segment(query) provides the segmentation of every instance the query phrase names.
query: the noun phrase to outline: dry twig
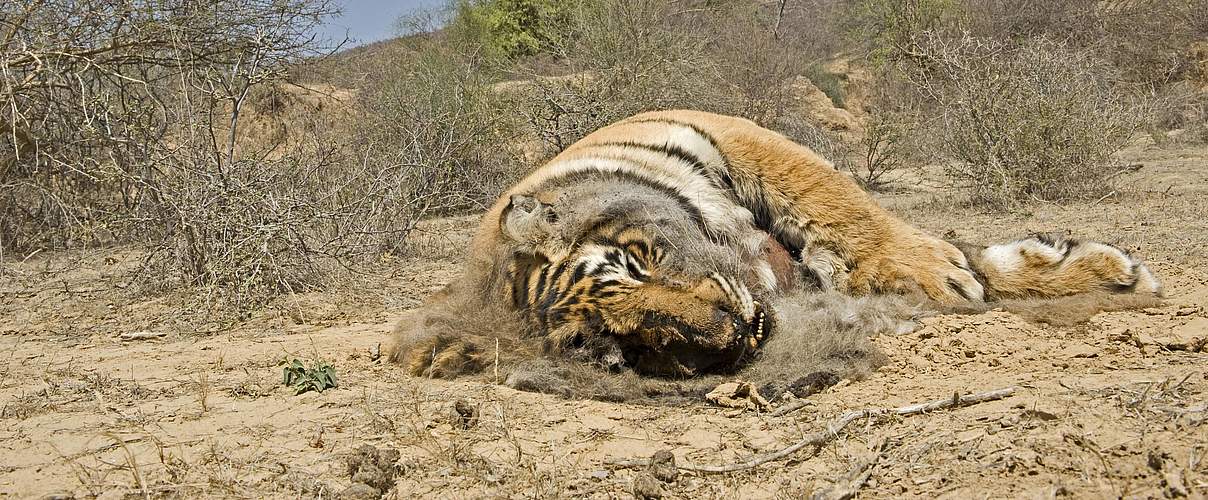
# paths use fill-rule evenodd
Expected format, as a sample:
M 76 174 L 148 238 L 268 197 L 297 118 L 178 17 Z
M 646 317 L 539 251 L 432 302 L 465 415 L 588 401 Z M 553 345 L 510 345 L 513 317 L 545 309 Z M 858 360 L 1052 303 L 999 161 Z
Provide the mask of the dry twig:
M 837 480 L 828 488 L 818 491 L 812 496 L 812 500 L 844 500 L 852 498 L 867 482 L 871 475 L 873 470 L 885 453 L 885 442 L 883 441 L 873 447 L 875 452 L 872 456 L 859 460 L 845 475 Z
M 140 340 L 157 339 L 165 337 L 167 334 L 166 332 L 144 331 L 138 331 L 134 332 L 126 332 L 119 335 L 120 340 Z
M 846 412 L 828 424 L 825 430 L 810 434 L 793 444 L 778 451 L 756 455 L 745 461 L 733 464 L 721 465 L 704 465 L 684 464 L 677 467 L 682 470 L 706 473 L 722 473 L 746 470 L 786 457 L 808 446 L 821 446 L 837 438 L 850 423 L 859 419 L 886 416 L 910 416 L 941 409 L 953 408 L 1002 399 L 1011 396 L 1018 388 L 1012 387 L 962 396 L 955 392 L 951 397 L 918 404 L 888 409 L 865 409 Z M 609 462 L 609 465 L 620 467 L 648 466 L 648 459 Z
M 783 416 L 810 405 L 812 403 L 807 399 L 802 398 L 784 405 L 769 413 L 770 416 L 775 417 Z

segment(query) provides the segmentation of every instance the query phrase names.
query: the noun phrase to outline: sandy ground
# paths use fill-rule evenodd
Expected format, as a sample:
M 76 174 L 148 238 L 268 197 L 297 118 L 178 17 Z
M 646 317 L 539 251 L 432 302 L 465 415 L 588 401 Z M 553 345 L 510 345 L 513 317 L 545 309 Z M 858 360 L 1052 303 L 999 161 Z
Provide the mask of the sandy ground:
M 1030 323 L 1005 312 L 927 318 L 915 332 L 875 339 L 892 361 L 867 380 L 841 384 L 811 397 L 803 408 L 783 416 L 706 406 L 663 407 L 567 400 L 479 383 L 408 378 L 372 356 L 396 318 L 451 277 L 473 219 L 454 219 L 422 236 L 419 256 L 396 266 L 399 271 L 378 291 L 298 296 L 242 322 L 206 321 L 217 312 L 183 308 L 170 296 L 130 300 L 120 273 L 135 256 L 116 250 L 31 258 L 0 277 L 0 497 L 332 497 L 353 482 L 347 460 L 363 444 L 399 452 L 395 478 L 379 477 L 391 497 L 629 497 L 635 491 L 672 497 L 841 497 L 848 492 L 863 497 L 1205 497 L 1208 493 L 1208 356 L 1203 347 L 1208 334 L 1208 148 L 1139 146 L 1128 155 L 1145 166 L 1127 179 L 1118 195 L 1066 208 L 1042 204 L 1006 217 L 960 207 L 941 191 L 925 189 L 884 196 L 882 202 L 928 230 L 982 243 L 1066 227 L 1080 237 L 1117 242 L 1144 255 L 1168 287 L 1167 305 L 1153 309 L 1099 314 L 1083 325 L 1062 329 Z M 721 474 L 682 472 L 672 481 L 652 480 L 643 468 L 615 465 L 670 449 L 679 464 L 725 465 L 790 445 L 848 410 L 897 406 L 1006 387 L 1019 387 L 1011 398 L 922 415 L 857 420 L 833 441 L 748 470 Z M 286 358 L 323 359 L 335 365 L 340 388 L 299 395 L 281 385 L 281 361 Z M 118 335 L 135 331 L 164 332 L 163 338 L 123 342 Z

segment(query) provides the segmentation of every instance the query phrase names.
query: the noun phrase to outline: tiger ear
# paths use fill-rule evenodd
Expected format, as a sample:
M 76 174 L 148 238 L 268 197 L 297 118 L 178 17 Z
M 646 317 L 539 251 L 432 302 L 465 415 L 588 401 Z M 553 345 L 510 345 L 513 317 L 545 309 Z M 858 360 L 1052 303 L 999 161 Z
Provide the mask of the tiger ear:
M 515 241 L 533 241 L 542 236 L 542 223 L 548 222 L 554 219 L 551 206 L 544 203 L 532 196 L 521 194 L 515 194 L 510 197 L 509 205 L 505 208 L 501 223 L 501 228 L 504 234 Z

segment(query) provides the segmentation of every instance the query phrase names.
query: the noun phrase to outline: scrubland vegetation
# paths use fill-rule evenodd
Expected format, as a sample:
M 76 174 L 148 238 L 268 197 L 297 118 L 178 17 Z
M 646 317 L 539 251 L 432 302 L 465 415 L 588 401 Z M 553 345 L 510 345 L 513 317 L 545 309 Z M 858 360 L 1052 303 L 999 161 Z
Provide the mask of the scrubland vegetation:
M 692 108 L 748 117 L 814 147 L 874 191 L 906 188 L 911 168 L 938 167 L 946 171 L 949 189 L 986 210 L 1009 211 L 1031 203 L 1098 199 L 1113 192 L 1113 178 L 1129 168 L 1114 155 L 1140 132 L 1162 142 L 1208 140 L 1204 91 L 1208 4 L 1203 0 L 1074 0 L 1059 2 L 1004 0 L 636 0 L 465 0 L 399 20 L 400 38 L 350 49 L 312 34 L 337 8 L 327 0 L 113 3 L 52 1 L 4 3 L 0 11 L 0 266 L 45 251 L 127 245 L 145 252 L 133 282 L 139 290 L 198 289 L 207 300 L 244 310 L 283 294 L 328 286 L 387 257 L 405 255 L 417 223 L 428 217 L 479 211 L 523 172 L 598 127 L 642 110 Z

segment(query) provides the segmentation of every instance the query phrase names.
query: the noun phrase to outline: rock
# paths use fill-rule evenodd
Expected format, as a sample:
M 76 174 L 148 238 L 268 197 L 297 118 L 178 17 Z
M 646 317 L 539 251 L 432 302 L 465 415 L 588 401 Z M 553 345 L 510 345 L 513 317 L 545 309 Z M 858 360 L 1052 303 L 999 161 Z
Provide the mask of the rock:
M 1189 316 L 1200 311 L 1198 307 L 1184 307 L 1179 309 L 1175 312 L 1175 316 L 1178 317 L 1185 316 Z
M 396 450 L 390 449 L 381 450 L 371 445 L 366 444 L 361 446 L 347 458 L 348 473 L 354 484 L 340 494 L 340 498 L 379 498 L 394 487 L 394 479 L 400 472 L 397 462 L 402 455 Z M 353 489 L 358 483 L 376 492 L 374 497 L 362 496 L 344 497 L 345 493 L 359 495 L 370 493 L 362 488 L 358 490 Z
M 598 481 L 601 481 L 608 478 L 612 474 L 607 470 L 599 469 L 601 470 L 594 470 L 589 476 Z
M 344 500 L 376 500 L 382 498 L 382 492 L 374 487 L 361 483 L 354 483 L 337 494 L 337 498 Z
M 356 449 L 354 453 L 348 456 L 346 460 L 347 469 L 347 473 L 350 477 L 356 474 L 362 464 L 367 462 L 372 464 L 377 462 L 378 451 L 373 445 L 365 444 Z
M 393 478 L 387 478 L 385 473 L 374 464 L 370 464 L 366 463 L 361 465 L 357 473 L 352 476 L 353 483 L 363 483 L 373 487 L 378 490 L 385 490 L 392 486 L 389 480 Z
M 751 410 L 761 410 L 767 408 L 769 404 L 758 392 L 752 384 L 745 382 L 738 381 L 724 383 L 718 386 L 706 395 L 707 401 L 718 406 Z
M 834 131 L 859 130 L 859 121 L 846 109 L 836 107 L 832 99 L 807 77 L 802 76 L 793 79 L 789 84 L 793 100 L 797 107 L 810 116 L 812 122 L 817 124 L 823 128 Z
M 632 492 L 635 498 L 640 500 L 655 499 L 662 499 L 666 494 L 661 482 L 648 473 L 640 473 L 633 478 L 632 488 Z
M 455 428 L 468 429 L 475 426 L 478 422 L 479 418 L 479 413 L 478 408 L 467 401 L 458 399 L 453 405 L 452 410 L 452 422 Z
M 1165 488 L 1164 494 L 1169 498 L 1184 498 L 1189 496 L 1189 491 L 1186 485 L 1181 471 L 1168 471 L 1163 476 L 1163 484 Z
M 651 457 L 648 472 L 655 478 L 661 481 L 670 483 L 675 482 L 678 476 L 678 471 L 674 454 L 668 450 L 660 450 Z
M 1168 330 L 1157 336 L 1155 340 L 1168 349 L 1175 350 L 1197 352 L 1203 350 L 1208 339 L 1208 318 L 1200 317 L 1194 317 L 1184 324 Z
M 1093 358 L 1099 356 L 1099 350 L 1096 348 L 1080 342 L 1069 346 L 1062 350 L 1060 354 L 1060 357 L 1068 359 L 1079 358 Z

